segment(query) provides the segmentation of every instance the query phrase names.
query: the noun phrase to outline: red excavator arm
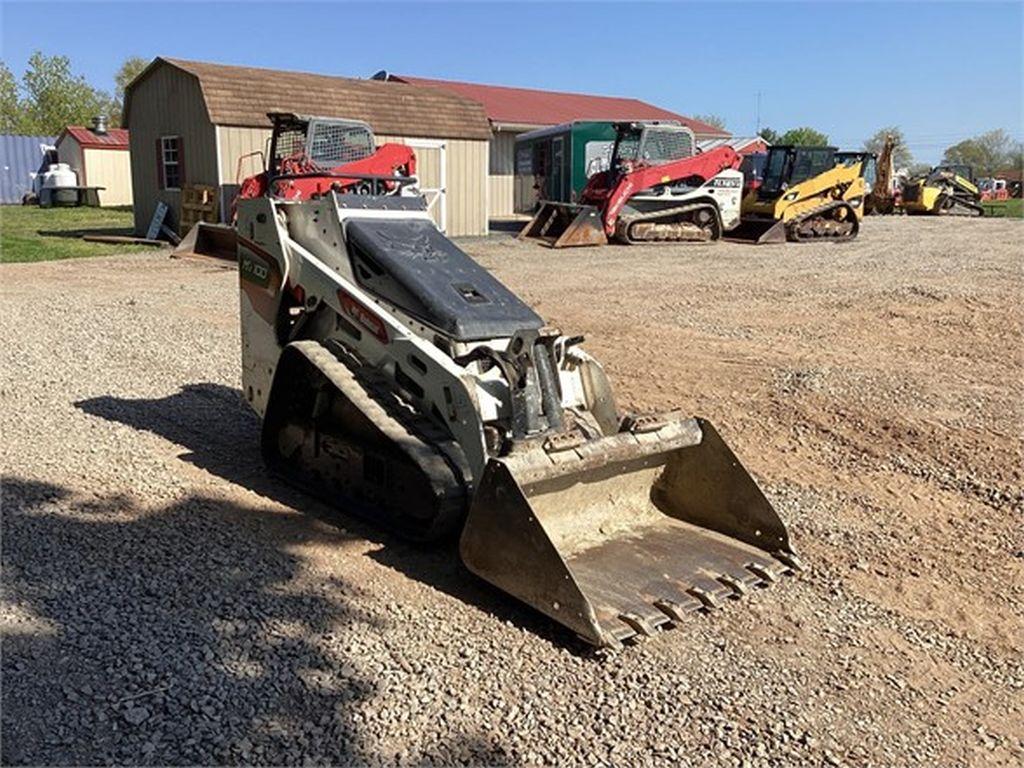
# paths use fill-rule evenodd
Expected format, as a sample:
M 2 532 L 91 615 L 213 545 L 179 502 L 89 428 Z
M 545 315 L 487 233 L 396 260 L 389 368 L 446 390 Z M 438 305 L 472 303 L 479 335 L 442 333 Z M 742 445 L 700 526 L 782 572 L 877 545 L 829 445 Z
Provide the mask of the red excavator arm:
M 698 179 L 701 184 L 726 169 L 737 169 L 742 159 L 732 147 L 724 146 L 691 157 L 655 166 L 634 164 L 624 172 L 612 169 L 593 175 L 581 193 L 580 202 L 585 205 L 592 205 L 600 209 L 605 233 L 610 238 L 614 233 L 619 213 L 628 200 L 637 193 L 662 184 L 670 184 L 689 179 Z

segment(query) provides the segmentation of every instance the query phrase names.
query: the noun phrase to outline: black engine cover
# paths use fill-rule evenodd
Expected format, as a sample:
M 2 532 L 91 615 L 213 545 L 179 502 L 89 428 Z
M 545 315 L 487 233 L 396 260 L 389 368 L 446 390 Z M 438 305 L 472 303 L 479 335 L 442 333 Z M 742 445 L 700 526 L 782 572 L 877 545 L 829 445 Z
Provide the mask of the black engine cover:
M 355 276 L 361 286 L 457 341 L 470 341 L 514 335 L 517 331 L 539 329 L 544 323 L 527 305 L 426 220 L 364 220 L 348 220 L 346 227 L 348 248 Z

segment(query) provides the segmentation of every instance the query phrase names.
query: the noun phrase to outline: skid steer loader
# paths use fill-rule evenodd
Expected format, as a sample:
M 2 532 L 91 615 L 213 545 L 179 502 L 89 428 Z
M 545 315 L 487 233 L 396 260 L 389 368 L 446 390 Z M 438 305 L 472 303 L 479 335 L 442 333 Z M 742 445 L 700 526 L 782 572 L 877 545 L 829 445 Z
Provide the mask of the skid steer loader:
M 375 148 L 372 134 L 366 124 L 358 121 L 330 120 L 328 127 L 316 129 L 318 118 L 282 113 L 268 113 L 274 127 L 273 134 L 277 136 L 276 149 L 281 156 L 278 172 L 282 178 L 272 186 L 267 171 L 241 180 L 238 194 L 232 205 L 232 220 L 235 215 L 238 200 L 263 196 L 270 192 L 284 199 L 295 199 L 321 193 L 326 189 L 355 194 L 376 194 L 389 192 L 394 184 L 380 179 L 399 173 L 409 176 L 415 175 L 416 162 L 413 150 L 406 145 L 389 142 Z M 190 229 L 172 252 L 172 257 L 181 258 L 197 257 L 236 260 L 236 231 L 233 221 L 229 224 L 199 222 Z M 312 132 L 321 136 L 317 152 L 332 164 L 330 177 L 325 177 L 309 164 L 303 146 L 312 123 Z
M 378 194 L 355 194 L 332 184 L 337 159 L 319 138 L 331 121 L 311 119 L 298 173 L 274 134 L 264 195 L 239 200 L 237 224 L 244 396 L 262 419 L 261 450 L 268 466 L 291 482 L 348 512 L 354 512 L 409 538 L 427 541 L 461 533 L 460 555 L 470 571 L 552 618 L 596 646 L 610 646 L 682 621 L 689 611 L 706 610 L 799 568 L 784 524 L 711 423 L 673 413 L 627 416 L 618 411 L 603 368 L 581 348 L 582 338 L 547 326 L 539 316 L 438 230 L 409 177 L 365 174 Z M 301 179 L 304 190 L 285 198 L 274 190 L 294 190 Z
M 742 206 L 742 228 L 739 234 L 755 240 L 759 244 L 814 240 L 846 241 L 855 238 L 859 230 L 867 189 L 860 162 L 836 163 L 836 148 L 776 145 L 769 148 L 761 186 L 745 195 Z
M 580 204 L 547 201 L 542 202 L 533 218 L 520 233 L 519 239 L 541 241 L 555 248 L 607 244 L 609 240 L 629 244 L 656 242 L 705 242 L 720 239 L 722 233 L 739 225 L 743 174 L 737 170 L 741 159 L 731 147 L 720 147 L 705 153 L 694 154 L 695 141 L 691 130 L 680 125 L 652 122 L 616 122 L 616 136 L 609 168 L 590 177 L 580 196 Z
M 984 212 L 979 188 L 974 183 L 972 167 L 964 165 L 947 165 L 934 168 L 926 174 L 911 179 L 904 184 L 902 192 L 901 203 L 903 210 L 909 214 L 922 214 L 972 216 L 982 216 Z

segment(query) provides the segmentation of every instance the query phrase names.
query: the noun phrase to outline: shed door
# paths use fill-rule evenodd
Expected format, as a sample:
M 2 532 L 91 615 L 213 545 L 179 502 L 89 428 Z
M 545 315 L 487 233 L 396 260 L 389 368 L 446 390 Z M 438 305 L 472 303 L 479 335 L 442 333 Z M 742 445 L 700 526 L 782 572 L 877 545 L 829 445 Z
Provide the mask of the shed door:
M 427 202 L 429 212 L 441 231 L 447 231 L 446 206 L 446 147 L 445 142 L 415 139 L 406 141 L 415 151 L 419 187 Z

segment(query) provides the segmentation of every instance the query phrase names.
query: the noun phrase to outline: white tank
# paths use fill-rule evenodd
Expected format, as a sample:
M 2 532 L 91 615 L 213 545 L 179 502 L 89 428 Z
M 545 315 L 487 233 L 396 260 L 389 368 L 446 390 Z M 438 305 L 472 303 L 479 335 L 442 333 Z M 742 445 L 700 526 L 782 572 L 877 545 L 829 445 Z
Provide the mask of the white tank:
M 74 205 L 78 202 L 77 184 L 77 176 L 74 170 L 66 163 L 51 164 L 42 175 L 41 190 L 41 199 L 49 198 L 50 205 Z

